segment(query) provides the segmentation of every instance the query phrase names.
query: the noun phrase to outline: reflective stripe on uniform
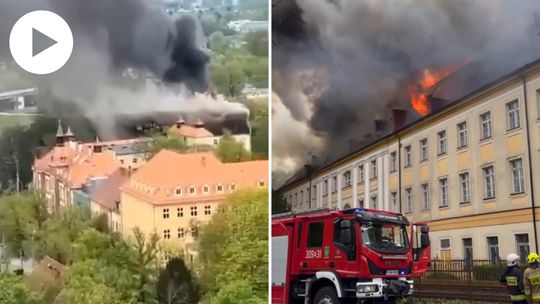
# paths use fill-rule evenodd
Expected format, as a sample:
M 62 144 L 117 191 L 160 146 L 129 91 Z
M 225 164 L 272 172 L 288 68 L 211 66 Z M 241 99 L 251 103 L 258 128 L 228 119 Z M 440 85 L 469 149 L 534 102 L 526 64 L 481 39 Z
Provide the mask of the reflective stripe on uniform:
M 514 276 L 508 276 L 506 277 L 505 278 L 505 279 L 507 283 L 508 286 L 517 286 L 518 284 L 518 278 Z
M 533 275 L 529 277 L 529 279 L 531 283 L 531 285 L 540 285 L 540 274 L 536 274 L 538 275 Z
M 517 301 L 526 300 L 526 296 L 523 294 L 519 294 L 521 295 L 510 295 L 512 301 Z
M 540 294 L 536 293 L 532 295 L 532 299 L 535 300 L 540 300 Z

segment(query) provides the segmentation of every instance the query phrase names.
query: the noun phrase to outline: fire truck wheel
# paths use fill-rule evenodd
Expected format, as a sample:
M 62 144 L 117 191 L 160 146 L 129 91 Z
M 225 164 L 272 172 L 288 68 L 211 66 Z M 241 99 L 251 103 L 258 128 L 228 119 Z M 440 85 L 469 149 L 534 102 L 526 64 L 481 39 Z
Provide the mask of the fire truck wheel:
M 340 302 L 336 292 L 335 288 L 330 286 L 326 286 L 317 291 L 314 298 L 313 304 L 339 304 Z

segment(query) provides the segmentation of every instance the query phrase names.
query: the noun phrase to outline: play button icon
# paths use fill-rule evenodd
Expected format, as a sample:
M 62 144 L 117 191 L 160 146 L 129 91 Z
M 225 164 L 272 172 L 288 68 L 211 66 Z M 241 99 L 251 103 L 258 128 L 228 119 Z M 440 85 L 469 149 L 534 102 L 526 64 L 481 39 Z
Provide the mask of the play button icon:
M 19 66 L 28 72 L 35 74 L 42 75 L 53 73 L 63 67 L 70 57 L 73 49 L 73 36 L 69 25 L 58 15 L 49 11 L 34 11 L 25 15 L 18 20 L 12 29 L 9 41 L 12 56 Z
M 58 42 L 57 41 L 42 33 L 40 31 L 33 28 L 32 31 L 32 57 L 33 57 L 39 54 L 50 47 L 56 44 Z

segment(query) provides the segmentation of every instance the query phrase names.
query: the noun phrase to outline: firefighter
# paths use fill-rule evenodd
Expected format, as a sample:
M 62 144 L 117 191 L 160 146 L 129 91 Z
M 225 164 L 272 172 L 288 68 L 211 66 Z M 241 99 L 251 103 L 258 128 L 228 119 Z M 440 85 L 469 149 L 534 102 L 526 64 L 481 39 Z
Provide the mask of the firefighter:
M 529 304 L 540 304 L 540 256 L 536 253 L 530 253 L 527 259 L 529 267 L 524 271 L 524 290 L 527 300 Z
M 507 257 L 507 267 L 500 277 L 500 282 L 506 286 L 513 304 L 527 304 L 526 298 L 524 293 L 523 278 L 523 273 L 519 267 L 518 268 L 519 256 L 514 253 L 510 253 Z

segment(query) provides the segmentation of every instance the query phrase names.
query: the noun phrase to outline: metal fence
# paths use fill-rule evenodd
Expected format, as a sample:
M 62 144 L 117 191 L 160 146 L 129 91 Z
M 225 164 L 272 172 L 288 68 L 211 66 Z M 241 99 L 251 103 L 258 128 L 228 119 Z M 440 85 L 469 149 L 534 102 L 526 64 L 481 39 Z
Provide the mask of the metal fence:
M 415 279 L 415 295 L 407 302 L 420 304 L 429 303 L 509 303 L 509 297 L 499 282 L 500 277 L 506 266 L 504 263 L 485 260 L 433 260 L 430 268 L 423 277 Z M 427 302 L 426 299 L 433 299 Z

